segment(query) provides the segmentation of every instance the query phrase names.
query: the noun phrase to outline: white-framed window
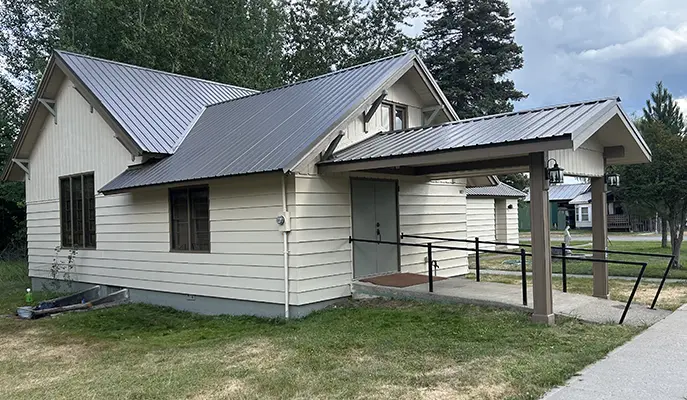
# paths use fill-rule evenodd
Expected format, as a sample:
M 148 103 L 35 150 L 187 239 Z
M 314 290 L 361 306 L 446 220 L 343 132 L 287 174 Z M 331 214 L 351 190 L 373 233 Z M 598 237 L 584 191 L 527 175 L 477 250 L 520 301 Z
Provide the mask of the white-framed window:
M 588 222 L 589 220 L 589 207 L 581 207 L 580 210 L 580 221 L 584 222 Z

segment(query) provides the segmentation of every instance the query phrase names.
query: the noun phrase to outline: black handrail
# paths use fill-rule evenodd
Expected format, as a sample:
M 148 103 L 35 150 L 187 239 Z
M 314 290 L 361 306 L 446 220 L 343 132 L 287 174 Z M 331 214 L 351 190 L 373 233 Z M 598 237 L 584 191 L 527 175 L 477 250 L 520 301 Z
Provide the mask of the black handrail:
M 660 294 L 663 288 L 671 267 L 674 263 L 675 256 L 655 253 L 647 253 L 605 249 L 603 250 L 575 247 L 568 247 L 563 243 L 560 247 L 552 246 L 551 249 L 558 249 L 562 250 L 563 257 L 552 257 L 562 259 L 562 271 L 563 291 L 567 293 L 567 265 L 566 260 L 571 259 L 576 260 L 576 258 L 565 257 L 565 250 L 572 250 L 586 252 L 603 252 L 607 254 L 632 255 L 648 257 L 666 258 L 670 259 L 664 272 L 662 278 L 651 305 L 649 309 L 654 309 Z M 401 238 L 405 237 L 412 238 L 445 241 L 466 242 L 471 243 L 474 241 L 467 239 L 459 239 L 420 235 L 404 235 L 402 232 Z M 490 241 L 484 241 L 480 240 L 479 243 L 485 243 L 506 246 L 531 247 L 531 244 L 514 243 Z M 612 263 L 611 260 L 596 260 L 587 258 L 581 259 L 577 258 L 577 260 L 608 262 Z M 479 257 L 479 253 L 476 254 L 476 262 Z
M 606 258 L 568 257 L 566 254 L 566 249 L 573 250 L 578 250 L 590 252 L 602 252 L 610 254 L 621 254 L 646 256 L 671 257 L 668 267 L 669 270 L 673 257 L 659 254 L 619 251 L 573 248 L 567 247 L 564 242 L 561 247 L 552 246 L 551 249 L 558 249 L 562 250 L 562 255 L 551 255 L 552 258 L 562 259 L 563 267 L 563 290 L 567 292 L 567 277 L 566 264 L 567 260 L 572 260 L 598 262 L 626 265 L 636 265 L 642 267 L 636 279 L 634 287 L 626 304 L 622 315 L 619 324 L 622 324 L 629 309 L 646 268 L 647 264 L 642 262 L 610 260 Z M 479 268 L 479 252 L 503 254 L 513 254 L 513 253 L 495 250 L 479 249 L 479 243 L 487 243 L 506 246 L 521 246 L 520 244 L 490 241 L 480 241 L 479 238 L 474 238 L 475 248 L 466 250 L 476 252 L 476 267 Z M 411 238 L 442 241 L 469 242 L 473 240 L 463 239 L 445 238 L 441 237 L 420 235 L 407 235 L 401 232 L 401 238 Z M 523 304 L 527 306 L 526 287 L 525 256 L 530 255 L 521 247 L 520 253 L 521 257 L 521 263 L 523 294 Z M 658 290 L 651 308 L 653 308 L 667 276 L 668 271 L 667 269 Z M 434 245 L 435 249 L 443 247 Z M 531 245 L 527 245 L 524 247 L 531 247 Z

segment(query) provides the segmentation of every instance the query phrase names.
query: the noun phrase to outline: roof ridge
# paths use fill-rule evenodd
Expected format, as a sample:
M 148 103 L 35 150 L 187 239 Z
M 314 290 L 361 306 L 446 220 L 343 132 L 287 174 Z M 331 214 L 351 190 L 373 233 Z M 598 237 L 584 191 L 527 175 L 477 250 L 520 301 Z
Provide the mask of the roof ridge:
M 156 69 L 141 66 L 107 59 L 73 52 L 64 50 L 56 50 L 54 51 L 59 54 L 66 54 L 74 56 L 108 63 L 130 68 L 138 69 L 146 71 L 158 73 L 177 77 L 186 79 L 193 80 L 216 85 L 232 87 L 232 88 L 250 91 L 257 93 L 260 93 L 257 90 L 234 85 L 191 76 L 184 75 Z
M 321 79 L 334 75 L 350 71 L 392 59 L 397 58 L 411 54 L 416 56 L 416 52 L 412 49 L 407 51 L 382 58 L 355 65 L 338 70 L 329 72 L 325 74 L 320 75 L 295 82 L 272 88 L 259 92 L 253 93 L 249 95 L 234 99 L 231 99 L 206 105 L 210 107 L 223 104 L 242 99 L 283 89 Z

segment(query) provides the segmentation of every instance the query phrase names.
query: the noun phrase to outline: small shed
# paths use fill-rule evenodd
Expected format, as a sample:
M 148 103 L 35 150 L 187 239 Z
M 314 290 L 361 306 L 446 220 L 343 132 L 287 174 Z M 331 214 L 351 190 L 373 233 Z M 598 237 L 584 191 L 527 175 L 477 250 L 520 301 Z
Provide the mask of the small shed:
M 467 224 L 468 238 L 473 240 L 478 237 L 483 241 L 491 241 L 511 243 L 519 243 L 518 212 L 518 199 L 526 197 L 525 193 L 505 183 L 499 181 L 495 186 L 466 187 L 467 203 Z M 485 244 L 483 248 L 494 248 L 496 245 Z

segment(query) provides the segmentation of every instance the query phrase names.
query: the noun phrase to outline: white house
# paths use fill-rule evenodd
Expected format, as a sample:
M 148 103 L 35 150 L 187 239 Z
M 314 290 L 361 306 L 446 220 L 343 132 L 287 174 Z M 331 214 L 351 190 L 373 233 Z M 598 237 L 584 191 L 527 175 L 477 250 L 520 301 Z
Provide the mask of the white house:
M 29 271 L 34 287 L 47 282 L 56 246 L 62 258 L 68 248 L 78 248 L 72 279 L 80 284 L 99 284 L 109 289 L 129 287 L 131 300 L 165 305 L 205 313 L 252 314 L 270 316 L 299 316 L 351 295 L 351 282 L 358 277 L 400 271 L 425 271 L 425 249 L 376 243 L 348 242 L 350 238 L 399 242 L 401 232 L 464 239 L 469 238 L 466 187 L 494 184 L 492 174 L 539 167 L 545 154 L 567 160 L 567 171 L 603 175 L 605 163 L 646 162 L 648 150 L 614 98 L 460 121 L 421 60 L 412 51 L 263 92 L 201 80 L 61 51 L 53 53 L 2 179 L 25 181 L 26 189 Z M 466 273 L 467 255 L 459 250 L 435 251 L 434 259 L 441 263 L 440 274 L 450 276 Z M 495 229 L 494 238 L 511 237 L 512 233 Z M 494 224 L 505 214 L 494 209 Z M 512 221 L 508 208 L 503 219 Z

